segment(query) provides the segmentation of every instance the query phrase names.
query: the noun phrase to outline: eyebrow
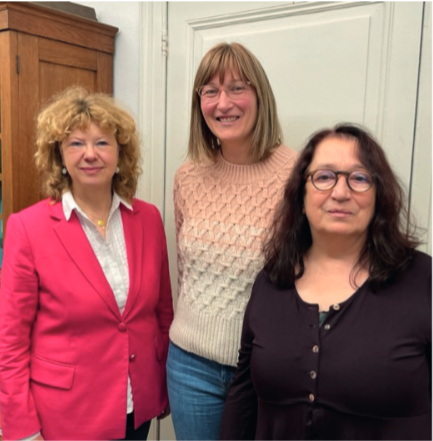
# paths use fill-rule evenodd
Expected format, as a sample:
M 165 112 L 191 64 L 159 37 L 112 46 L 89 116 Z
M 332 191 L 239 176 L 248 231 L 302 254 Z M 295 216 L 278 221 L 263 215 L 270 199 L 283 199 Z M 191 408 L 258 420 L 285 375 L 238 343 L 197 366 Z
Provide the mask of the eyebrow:
M 241 79 L 234 79 L 230 81 L 226 84 L 232 84 L 238 82 L 245 82 Z M 220 83 L 219 83 L 212 81 L 205 84 L 206 85 L 212 85 L 219 86 Z
M 332 169 L 330 170 L 336 169 L 335 165 L 333 164 L 329 164 L 321 164 L 317 165 L 317 169 Z M 351 169 L 365 169 L 367 168 L 363 165 L 358 163 L 352 166 Z

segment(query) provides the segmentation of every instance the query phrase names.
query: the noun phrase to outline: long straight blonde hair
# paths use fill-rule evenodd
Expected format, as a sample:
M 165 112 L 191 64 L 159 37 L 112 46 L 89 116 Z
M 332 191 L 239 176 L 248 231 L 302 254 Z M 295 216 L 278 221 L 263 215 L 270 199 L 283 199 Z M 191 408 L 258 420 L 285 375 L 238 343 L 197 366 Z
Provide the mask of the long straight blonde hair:
M 282 132 L 278 117 L 275 99 L 268 79 L 262 66 L 256 57 L 240 43 L 220 43 L 208 51 L 203 58 L 197 70 L 193 87 L 188 155 L 191 160 L 198 161 L 206 159 L 215 159 L 219 148 L 216 137 L 207 126 L 200 108 L 200 98 L 197 93 L 197 88 L 207 84 L 217 72 L 222 83 L 227 72 L 234 72 L 239 75 L 242 80 L 249 83 L 255 90 L 257 97 L 257 119 L 253 135 L 250 155 L 253 160 L 258 162 L 267 158 L 273 149 L 282 143 Z

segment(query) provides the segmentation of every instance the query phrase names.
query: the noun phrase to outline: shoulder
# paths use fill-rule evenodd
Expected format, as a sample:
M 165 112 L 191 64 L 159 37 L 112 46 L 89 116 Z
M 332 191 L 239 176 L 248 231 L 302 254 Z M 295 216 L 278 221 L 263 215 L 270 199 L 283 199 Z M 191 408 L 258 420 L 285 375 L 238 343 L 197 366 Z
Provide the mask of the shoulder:
M 215 163 L 213 161 L 199 162 L 195 162 L 187 160 L 177 169 L 174 178 L 175 188 L 181 186 L 187 185 L 192 182 L 196 182 L 197 179 L 207 176 L 211 170 L 215 167 Z
M 269 278 L 264 269 L 262 269 L 258 274 L 254 282 L 250 298 L 248 304 L 249 312 L 254 311 L 254 316 L 261 317 L 271 314 L 277 313 L 283 308 L 290 307 L 291 309 L 294 305 L 293 302 L 295 298 L 293 294 L 293 287 L 282 289 L 278 288 Z
M 391 294 L 394 302 L 398 298 L 402 299 L 403 308 L 409 309 L 411 304 L 412 308 L 420 305 L 423 310 L 426 308 L 426 303 L 431 304 L 432 274 L 432 258 L 428 255 L 420 251 L 416 251 L 407 268 L 398 275 L 394 280 L 378 289 L 378 293 Z M 410 297 L 410 303 L 407 302 Z
M 432 257 L 429 255 L 425 253 L 420 251 L 416 251 L 412 261 L 411 266 L 415 269 L 419 269 L 425 274 L 429 274 L 431 277 L 432 269 Z
M 420 251 L 416 251 L 407 269 L 396 280 L 386 291 L 390 294 L 389 298 L 393 305 L 387 309 L 397 311 L 404 316 L 405 320 L 411 319 L 410 323 L 425 330 L 426 335 L 431 336 L 431 312 L 432 290 L 432 258 L 428 255 Z
M 256 299 L 265 297 L 266 299 L 273 291 L 279 291 L 277 287 L 271 282 L 269 278 L 266 274 L 263 268 L 257 275 L 253 286 L 252 293 L 251 297 L 255 297 Z
M 419 251 L 415 251 L 415 253 L 408 266 L 399 279 L 397 279 L 397 285 L 399 280 L 407 286 L 419 286 L 424 283 L 431 283 L 432 273 L 432 257 L 423 252 Z
M 416 251 L 410 265 L 406 271 L 405 276 L 406 281 L 408 288 L 416 286 L 419 291 L 427 292 L 429 298 L 431 298 L 432 278 L 432 257 L 420 251 Z
M 132 212 L 124 206 L 123 213 L 127 213 L 124 219 L 130 228 L 144 228 L 145 231 L 151 234 L 155 234 L 160 238 L 165 236 L 164 230 L 164 226 L 159 209 L 154 205 L 139 199 L 134 199 L 132 206 L 133 210 Z M 140 220 L 140 223 L 132 222 L 134 218 Z
M 285 165 L 290 164 L 292 167 L 295 162 L 298 156 L 298 152 L 282 144 L 278 148 L 273 151 L 272 156 L 276 157 L 281 165 Z
M 155 205 L 139 199 L 134 199 L 132 204 L 133 210 L 134 212 L 138 213 L 142 216 L 149 217 L 149 216 L 161 219 L 161 215 L 158 209 Z
M 44 217 L 48 218 L 53 215 L 55 216 L 58 215 L 60 216 L 63 211 L 61 201 L 56 202 L 51 199 L 45 199 L 18 212 L 13 214 L 9 217 L 8 221 L 20 220 L 25 224 L 30 222 L 33 223 L 39 222 Z
M 284 145 L 280 145 L 279 147 L 274 150 L 269 158 L 269 163 L 272 167 L 276 175 L 281 179 L 285 180 L 290 173 L 296 161 L 298 156 L 298 152 Z
M 179 192 L 181 193 L 191 186 L 191 185 L 195 187 L 200 183 L 206 185 L 210 177 L 214 175 L 215 169 L 215 162 L 211 161 L 201 162 L 195 162 L 187 160 L 177 169 L 174 178 L 173 192 L 175 194 Z
M 283 144 L 278 147 L 275 152 L 279 152 L 279 153 L 283 159 L 284 158 L 287 162 L 295 162 L 298 156 L 298 152 L 291 148 Z
M 13 236 L 16 242 L 20 237 L 31 241 L 35 240 L 38 241 L 42 240 L 46 244 L 54 227 L 64 216 L 61 202 L 55 202 L 50 199 L 46 199 L 9 216 L 6 225 L 6 236 Z

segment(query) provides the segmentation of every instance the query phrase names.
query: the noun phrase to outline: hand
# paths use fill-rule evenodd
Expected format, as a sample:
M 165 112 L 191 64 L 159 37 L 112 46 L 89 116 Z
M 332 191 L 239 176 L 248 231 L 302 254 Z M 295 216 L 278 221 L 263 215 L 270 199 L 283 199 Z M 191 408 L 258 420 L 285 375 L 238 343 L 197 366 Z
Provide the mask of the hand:
M 168 403 L 166 407 L 163 411 L 157 418 L 157 420 L 161 420 L 165 418 L 170 415 L 171 411 L 170 410 L 170 406 Z
M 44 439 L 42 435 L 40 434 L 35 438 L 34 437 L 33 441 L 44 441 Z

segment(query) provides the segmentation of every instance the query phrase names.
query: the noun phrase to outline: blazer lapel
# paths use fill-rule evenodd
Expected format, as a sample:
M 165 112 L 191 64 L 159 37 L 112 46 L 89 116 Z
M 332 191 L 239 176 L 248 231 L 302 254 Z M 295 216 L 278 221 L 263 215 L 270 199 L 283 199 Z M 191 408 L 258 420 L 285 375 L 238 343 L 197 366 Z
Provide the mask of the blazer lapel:
M 61 221 L 54 227 L 55 231 L 70 257 L 72 261 L 78 268 L 97 293 L 119 319 L 121 318 L 118 306 L 111 288 L 106 278 L 80 223 L 74 210 L 69 221 L 65 220 L 61 202 L 51 206 L 51 216 Z
M 132 308 L 136 299 L 141 286 L 141 282 L 143 274 L 143 265 L 142 261 L 143 257 L 143 241 L 144 227 L 138 214 L 139 210 L 134 206 L 132 211 L 126 208 L 121 204 L 121 211 L 126 247 L 129 272 L 129 288 L 127 300 L 123 315 L 125 318 Z

